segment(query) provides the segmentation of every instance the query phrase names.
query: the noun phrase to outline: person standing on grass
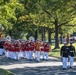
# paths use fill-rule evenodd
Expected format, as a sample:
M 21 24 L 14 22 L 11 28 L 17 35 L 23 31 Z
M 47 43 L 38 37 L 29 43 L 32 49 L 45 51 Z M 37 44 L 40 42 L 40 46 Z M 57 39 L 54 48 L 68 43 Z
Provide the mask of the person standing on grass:
M 63 70 L 66 70 L 67 69 L 67 65 L 69 53 L 69 47 L 65 41 L 64 46 L 61 47 L 60 54 L 62 58 Z
M 73 66 L 73 64 L 75 53 L 75 48 L 72 44 L 71 42 L 69 48 L 70 49 L 69 54 L 70 64 L 70 68 L 74 67 Z

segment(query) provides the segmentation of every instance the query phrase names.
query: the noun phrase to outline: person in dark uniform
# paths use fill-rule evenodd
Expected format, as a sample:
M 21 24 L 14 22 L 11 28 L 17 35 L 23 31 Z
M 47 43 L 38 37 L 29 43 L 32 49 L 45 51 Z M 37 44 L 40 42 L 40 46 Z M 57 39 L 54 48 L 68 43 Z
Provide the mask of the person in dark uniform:
M 73 64 L 75 53 L 75 48 L 72 44 L 71 42 L 69 48 L 70 49 L 69 54 L 70 64 L 70 68 L 74 67 L 73 66 Z
M 63 68 L 64 70 L 67 69 L 67 65 L 69 53 L 69 47 L 65 41 L 64 46 L 61 47 L 60 54 L 62 58 Z

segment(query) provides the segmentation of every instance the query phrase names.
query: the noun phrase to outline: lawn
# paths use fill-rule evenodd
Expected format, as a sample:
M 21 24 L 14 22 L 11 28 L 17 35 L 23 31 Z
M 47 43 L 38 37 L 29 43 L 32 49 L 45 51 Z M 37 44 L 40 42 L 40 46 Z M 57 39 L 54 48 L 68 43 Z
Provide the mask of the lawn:
M 14 74 L 7 70 L 1 69 L 0 67 L 0 75 L 14 75 Z
M 49 56 L 57 57 L 60 58 L 60 49 L 54 49 L 54 45 L 51 46 L 51 52 L 50 50 Z M 76 50 L 76 43 L 73 44 L 73 45 L 75 48 Z M 60 44 L 59 47 L 61 48 L 63 45 L 64 44 Z M 75 55 L 75 59 L 76 61 L 76 57 Z
M 60 55 L 60 50 L 58 49 L 54 49 L 50 51 L 52 52 L 49 53 L 49 56 L 58 57 L 59 59 Z

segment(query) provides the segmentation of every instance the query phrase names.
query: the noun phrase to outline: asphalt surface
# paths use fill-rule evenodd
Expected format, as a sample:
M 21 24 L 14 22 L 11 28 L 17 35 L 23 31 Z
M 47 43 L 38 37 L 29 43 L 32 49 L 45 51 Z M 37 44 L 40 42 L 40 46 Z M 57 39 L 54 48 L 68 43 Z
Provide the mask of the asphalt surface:
M 6 58 L 7 57 L 1 56 L 0 57 L 0 68 L 6 69 L 12 72 L 16 75 L 76 75 L 76 61 L 74 61 L 74 65 L 72 69 L 69 68 L 69 63 L 68 61 L 68 66 L 67 70 L 63 70 L 62 68 L 62 64 L 61 59 L 56 58 L 52 57 L 51 58 L 50 56 L 48 61 L 42 60 L 40 62 L 36 62 L 35 58 L 33 61 L 30 61 L 26 59 L 21 59 L 18 61 Z

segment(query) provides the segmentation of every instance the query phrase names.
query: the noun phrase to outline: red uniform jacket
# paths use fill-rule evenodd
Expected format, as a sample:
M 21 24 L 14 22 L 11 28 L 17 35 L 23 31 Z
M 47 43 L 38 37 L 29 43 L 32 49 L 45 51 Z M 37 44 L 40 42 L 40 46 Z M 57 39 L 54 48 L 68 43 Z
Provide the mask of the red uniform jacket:
M 44 51 L 47 52 L 51 51 L 50 50 L 50 44 L 46 44 L 44 47 Z
M 20 52 L 20 48 L 18 44 L 17 43 L 13 46 L 15 46 L 15 50 L 16 52 Z
M 21 47 L 22 51 L 25 51 L 25 44 L 22 44 Z
M 25 51 L 29 51 L 30 49 L 30 43 L 26 43 L 25 49 L 27 50 Z
M 4 50 L 8 50 L 8 43 L 6 41 L 3 45 L 3 47 L 6 49 Z
M 35 47 L 35 46 L 34 42 L 30 42 L 30 51 L 34 51 Z
M 44 42 L 41 46 L 41 51 L 44 51 L 44 46 L 45 46 Z

